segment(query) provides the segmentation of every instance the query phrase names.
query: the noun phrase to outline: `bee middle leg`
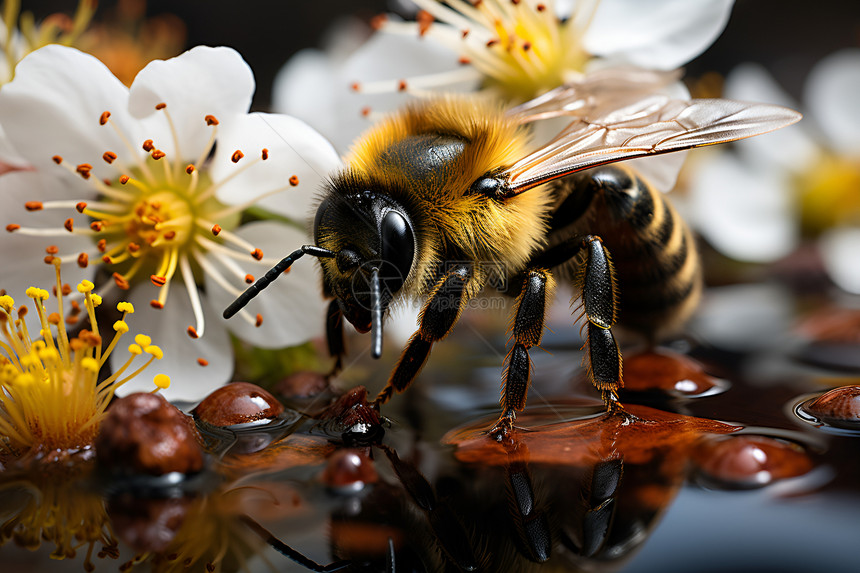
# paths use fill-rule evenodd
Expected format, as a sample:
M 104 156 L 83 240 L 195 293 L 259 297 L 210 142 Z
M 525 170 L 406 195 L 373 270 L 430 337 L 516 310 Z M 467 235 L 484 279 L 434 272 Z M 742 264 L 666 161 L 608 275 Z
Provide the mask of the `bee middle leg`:
M 433 343 L 447 336 L 459 318 L 468 301 L 467 288 L 473 277 L 473 266 L 467 262 L 453 265 L 437 282 L 419 316 L 419 329 L 410 339 L 386 385 L 373 402 L 374 408 L 386 403 L 395 392 L 401 392 L 407 388 L 418 374 L 428 358 Z
M 503 376 L 504 384 L 500 401 L 502 412 L 499 419 L 488 433 L 498 440 L 504 439 L 512 428 L 516 412 L 524 410 L 530 379 L 531 364 L 528 351 L 532 347 L 540 344 L 543 332 L 547 303 L 555 284 L 551 273 L 546 268 L 530 268 L 523 273 L 520 291 L 515 303 L 515 313 L 512 328 L 514 345 L 506 358 L 506 366 Z

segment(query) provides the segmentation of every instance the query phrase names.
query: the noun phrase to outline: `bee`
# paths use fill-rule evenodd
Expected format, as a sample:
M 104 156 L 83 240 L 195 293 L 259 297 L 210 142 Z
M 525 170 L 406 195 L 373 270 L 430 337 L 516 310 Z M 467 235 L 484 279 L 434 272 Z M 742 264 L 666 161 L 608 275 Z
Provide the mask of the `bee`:
M 378 407 L 410 385 L 428 359 L 432 346 L 449 334 L 469 301 L 489 285 L 505 285 L 513 297 L 512 345 L 505 360 L 500 418 L 489 432 L 500 440 L 512 429 L 517 412 L 524 410 L 531 372 L 529 350 L 541 343 L 545 314 L 558 278 L 575 284 L 585 318 L 584 361 L 590 381 L 600 391 L 608 410 L 621 408 L 616 391 L 622 386 L 622 359 L 612 331 L 617 322 L 653 339 L 682 324 L 694 309 L 703 283 L 692 233 L 665 197 L 630 168 L 615 166 L 616 162 L 737 140 L 781 128 L 800 120 L 800 113 L 779 106 L 718 99 L 676 100 L 655 87 L 667 83 L 665 76 L 634 80 L 603 74 L 552 91 L 508 110 L 480 98 L 445 96 L 416 102 L 375 125 L 355 143 L 343 169 L 329 177 L 314 219 L 314 243 L 293 251 L 235 300 L 223 313 L 228 319 L 304 254 L 320 259 L 324 295 L 332 300 L 325 320 L 329 349 L 339 370 L 343 353 L 343 318 L 362 333 L 370 332 L 373 357 L 381 356 L 383 319 L 391 303 L 419 296 L 424 300 L 417 327 L 374 405 Z M 567 126 L 551 141 L 533 149 L 531 125 L 541 119 L 566 118 Z

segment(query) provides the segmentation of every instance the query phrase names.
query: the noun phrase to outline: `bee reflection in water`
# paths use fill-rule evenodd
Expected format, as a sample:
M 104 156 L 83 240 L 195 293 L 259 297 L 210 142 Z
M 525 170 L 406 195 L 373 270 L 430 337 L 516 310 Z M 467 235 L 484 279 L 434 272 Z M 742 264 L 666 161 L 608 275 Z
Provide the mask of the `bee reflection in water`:
M 520 418 L 528 430 L 514 432 L 512 441 L 500 444 L 485 433 L 486 420 L 449 433 L 443 440 L 454 447 L 454 464 L 439 471 L 432 483 L 409 461 L 388 446 L 375 446 L 374 451 L 383 454 L 397 479 L 379 482 L 361 498 L 360 510 L 333 514 L 332 551 L 338 558 L 364 564 L 362 571 L 552 571 L 619 562 L 643 543 L 659 516 L 670 504 L 686 478 L 689 454 L 701 436 L 731 433 L 739 428 L 722 423 L 664 412 L 637 405 L 627 406 L 628 411 L 604 412 L 599 403 L 586 406 L 576 406 L 565 411 L 572 418 L 559 423 L 556 409 L 532 408 Z M 349 537 L 364 539 L 360 545 Z

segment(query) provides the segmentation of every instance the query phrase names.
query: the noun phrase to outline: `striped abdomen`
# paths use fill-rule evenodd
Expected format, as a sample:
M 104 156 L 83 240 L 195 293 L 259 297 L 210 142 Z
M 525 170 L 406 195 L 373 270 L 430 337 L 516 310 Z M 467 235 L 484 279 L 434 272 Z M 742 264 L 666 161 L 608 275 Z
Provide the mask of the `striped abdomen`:
M 630 169 L 618 166 L 605 166 L 574 174 L 555 182 L 556 203 L 550 223 L 549 246 L 579 235 L 595 234 L 601 237 L 611 256 L 616 270 L 620 325 L 642 333 L 653 339 L 663 333 L 677 329 L 695 309 L 702 287 L 701 268 L 693 237 L 686 224 L 662 194 L 649 186 Z M 572 279 L 577 264 L 565 264 L 559 270 Z

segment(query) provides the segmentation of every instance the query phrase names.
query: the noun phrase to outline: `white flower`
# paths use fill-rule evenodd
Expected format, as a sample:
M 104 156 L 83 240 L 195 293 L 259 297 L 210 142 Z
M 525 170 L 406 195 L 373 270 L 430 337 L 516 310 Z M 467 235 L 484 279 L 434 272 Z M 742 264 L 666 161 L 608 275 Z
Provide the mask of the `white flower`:
M 490 91 L 511 102 L 521 102 L 564 83 L 572 82 L 591 69 L 613 65 L 635 66 L 659 70 L 673 70 L 700 54 L 719 36 L 726 24 L 734 0 L 582 0 L 574 3 L 550 0 L 486 0 L 472 3 L 466 0 L 413 0 L 420 9 L 416 22 L 404 22 L 390 16 L 378 24 L 378 32 L 361 46 L 351 33 L 339 38 L 331 57 L 318 51 L 305 51 L 296 55 L 278 74 L 273 97 L 275 109 L 305 119 L 343 150 L 368 123 L 360 118 L 397 107 L 410 95 L 421 95 L 431 91 Z
M 34 169 L 1 175 L 7 232 L 0 255 L 4 271 L 1 287 L 12 292 L 45 278 L 44 252 L 61 258 L 69 270 L 80 267 L 76 280 L 96 277 L 98 267 L 114 278 L 101 283 L 97 292 L 131 289 L 126 297 L 139 309 L 137 327 L 160 340 L 166 354 L 159 368 L 173 379 L 167 398 L 195 399 L 228 380 L 234 363 L 226 328 L 256 346 L 271 348 L 298 344 L 322 333 L 324 306 L 313 264 L 295 265 L 288 280 L 278 280 L 266 294 L 228 323 L 220 317 L 221 310 L 253 280 L 288 252 L 309 241 L 304 227 L 317 186 L 340 161 L 331 145 L 301 121 L 283 115 L 248 113 L 254 88 L 253 72 L 233 49 L 198 47 L 170 60 L 151 62 L 127 89 L 97 59 L 73 49 L 52 45 L 34 52 L 18 64 L 15 79 L 0 90 L 0 122 L 14 148 Z M 243 225 L 242 216 L 250 206 L 262 208 L 295 222 L 258 221 Z M 120 351 L 111 356 L 112 361 L 126 360 Z
M 756 262 L 770 262 L 790 254 L 804 237 L 817 238 L 824 265 L 836 284 L 848 292 L 860 293 L 860 199 L 860 110 L 856 98 L 860 85 L 860 49 L 851 49 L 832 54 L 818 63 L 807 78 L 803 98 L 806 105 L 804 120 L 798 126 L 735 144 L 735 152 L 714 153 L 695 171 L 691 181 L 690 209 L 692 222 L 715 248 L 735 259 Z M 797 108 L 763 67 L 745 63 L 726 77 L 725 96 L 736 99 L 769 101 Z

